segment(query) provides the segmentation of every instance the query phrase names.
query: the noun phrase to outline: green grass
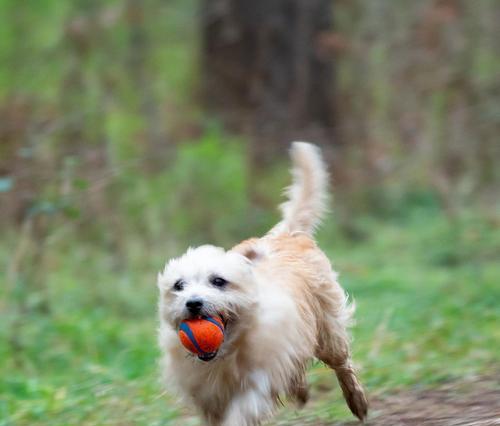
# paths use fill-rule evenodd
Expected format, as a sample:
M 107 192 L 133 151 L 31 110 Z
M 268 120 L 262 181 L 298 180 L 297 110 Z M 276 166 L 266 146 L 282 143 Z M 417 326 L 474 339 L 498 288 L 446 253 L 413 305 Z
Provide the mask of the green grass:
M 194 418 L 179 420 L 179 415 L 194 414 L 181 409 L 170 395 L 163 395 L 157 377 L 155 274 L 160 268 L 169 250 L 149 249 L 139 238 L 129 243 L 123 263 L 103 245 L 75 240 L 63 232 L 55 235 L 46 245 L 43 266 L 44 295 L 20 273 L 13 289 L 2 285 L 2 327 L 0 333 L 0 425 L 128 425 L 197 424 Z M 475 214 L 464 215 L 451 224 L 435 209 L 414 207 L 399 217 L 390 219 L 363 217 L 353 222 L 360 237 L 355 241 L 344 238 L 338 228 L 330 224 L 321 233 L 320 242 L 341 274 L 341 281 L 357 304 L 357 324 L 354 329 L 354 357 L 361 370 L 361 376 L 372 395 L 414 386 L 431 386 L 439 382 L 461 379 L 465 376 L 486 374 L 499 366 L 498 342 L 500 338 L 498 301 L 500 297 L 500 231 L 498 223 Z M 313 400 L 302 414 L 308 418 L 349 419 L 331 372 L 317 363 L 310 370 Z M 13 233 L 1 241 L 0 266 L 6 271 L 17 236 Z M 280 415 L 281 422 L 296 415 L 293 408 L 288 406 Z M 48 299 L 49 309 L 41 302 Z

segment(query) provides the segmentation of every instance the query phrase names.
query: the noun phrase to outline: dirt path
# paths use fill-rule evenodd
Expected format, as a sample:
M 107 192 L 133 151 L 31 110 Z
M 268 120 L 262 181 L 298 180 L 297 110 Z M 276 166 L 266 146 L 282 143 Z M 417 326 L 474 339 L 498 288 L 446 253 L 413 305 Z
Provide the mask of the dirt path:
M 371 399 L 371 413 L 366 425 L 371 426 L 415 426 L 419 425 L 432 426 L 483 426 L 500 425 L 500 377 L 495 380 L 491 379 L 478 380 L 444 385 L 436 389 L 407 391 L 385 397 Z M 337 423 L 323 423 L 305 422 L 298 419 L 293 425 L 316 426 L 350 426 L 361 425 L 357 422 Z

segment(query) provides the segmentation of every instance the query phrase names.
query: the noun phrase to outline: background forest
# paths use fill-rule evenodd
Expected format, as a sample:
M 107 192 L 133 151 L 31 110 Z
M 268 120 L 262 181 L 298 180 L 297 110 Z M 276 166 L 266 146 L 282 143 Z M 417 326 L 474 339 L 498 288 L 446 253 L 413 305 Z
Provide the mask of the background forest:
M 0 425 L 197 425 L 193 411 L 182 407 L 158 383 L 156 332 L 156 275 L 168 257 L 182 253 L 187 246 L 208 242 L 228 247 L 240 239 L 265 232 L 277 221 L 282 188 L 289 183 L 287 150 L 291 139 L 306 139 L 322 146 L 332 172 L 333 210 L 318 234 L 320 246 L 326 251 L 358 307 L 354 356 L 373 402 L 373 424 L 399 424 L 405 416 L 419 424 L 471 424 L 481 418 L 500 419 L 500 189 L 500 2 L 495 0 L 253 0 L 70 0 L 0 0 L 0 377 Z M 313 400 L 301 413 L 288 405 L 273 424 L 327 425 L 352 420 L 333 377 L 321 364 L 313 364 L 309 373 Z M 425 423 L 431 416 L 458 417 L 462 423 Z

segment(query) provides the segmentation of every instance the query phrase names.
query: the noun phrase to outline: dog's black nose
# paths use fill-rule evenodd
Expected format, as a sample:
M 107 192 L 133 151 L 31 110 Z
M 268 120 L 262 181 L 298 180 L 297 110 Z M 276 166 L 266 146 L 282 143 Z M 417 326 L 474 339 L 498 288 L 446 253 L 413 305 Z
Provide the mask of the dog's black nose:
M 203 306 L 203 301 L 200 299 L 191 299 L 186 302 L 186 306 L 190 313 L 193 314 L 198 314 Z

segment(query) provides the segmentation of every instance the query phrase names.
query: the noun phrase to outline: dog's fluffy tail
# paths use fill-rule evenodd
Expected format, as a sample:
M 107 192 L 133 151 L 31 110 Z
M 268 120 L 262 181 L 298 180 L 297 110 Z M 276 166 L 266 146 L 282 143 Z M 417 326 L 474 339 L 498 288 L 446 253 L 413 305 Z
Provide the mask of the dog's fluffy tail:
M 320 224 L 322 217 L 326 211 L 327 191 L 329 178 L 326 166 L 323 161 L 320 149 L 316 146 L 305 142 L 293 142 L 291 149 L 291 156 L 293 164 L 292 171 L 293 180 L 291 185 L 287 188 L 286 193 L 289 199 L 280 206 L 284 219 L 271 230 L 272 235 L 284 232 L 302 232 L 312 235 L 316 227 Z

